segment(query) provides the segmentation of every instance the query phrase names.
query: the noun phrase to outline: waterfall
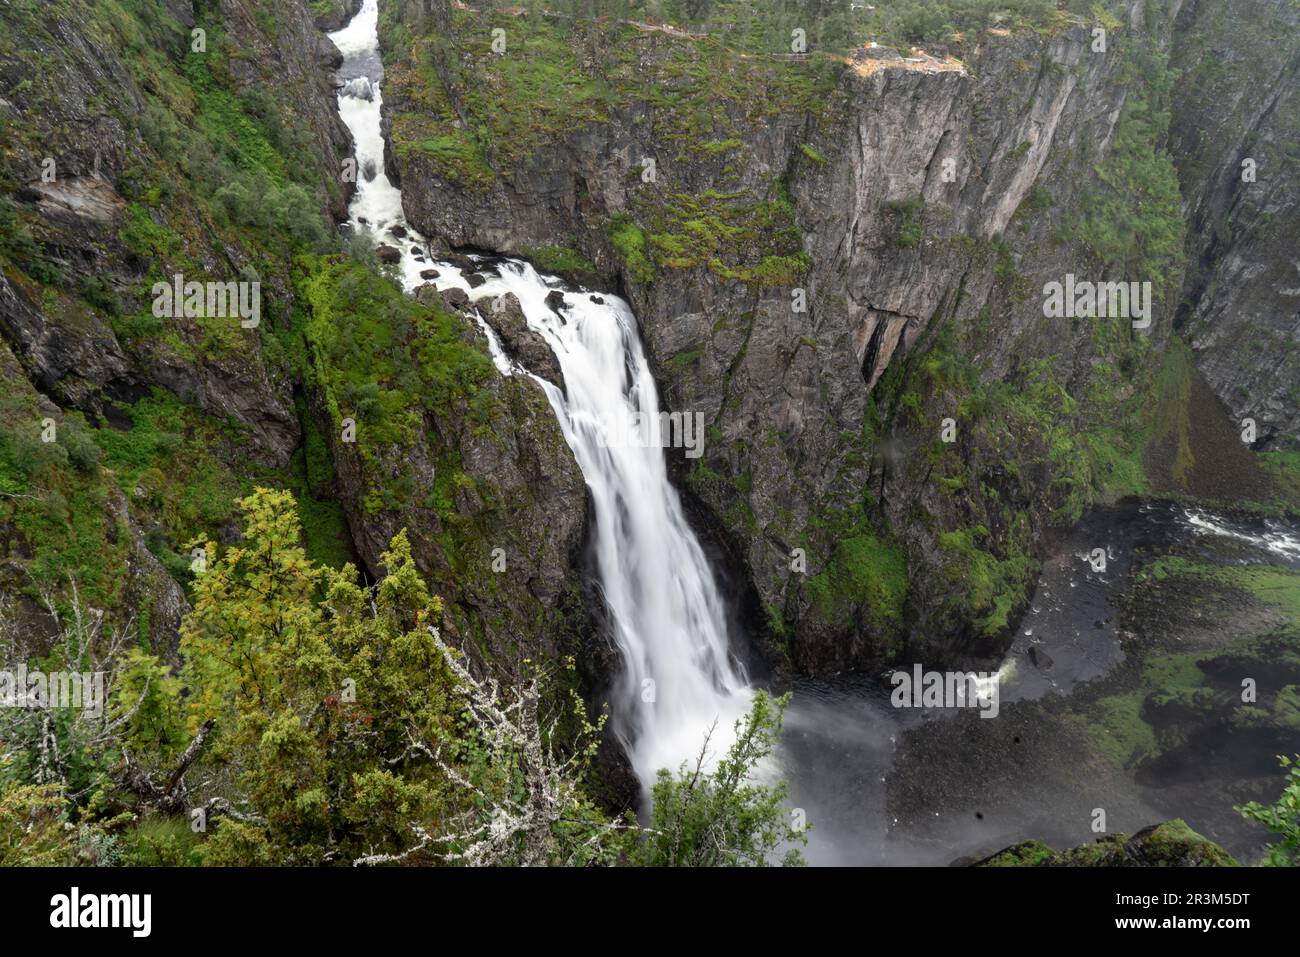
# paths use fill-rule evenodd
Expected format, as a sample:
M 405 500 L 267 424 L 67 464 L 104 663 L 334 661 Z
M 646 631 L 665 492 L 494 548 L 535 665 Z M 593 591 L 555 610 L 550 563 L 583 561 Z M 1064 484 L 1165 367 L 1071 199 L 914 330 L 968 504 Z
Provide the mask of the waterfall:
M 660 413 L 658 393 L 639 337 L 637 322 L 626 302 L 611 295 L 567 290 L 564 305 L 552 310 L 546 297 L 565 284 L 518 260 L 494 260 L 476 289 L 455 265 L 431 259 L 426 240 L 405 223 L 400 193 L 386 176 L 380 125 L 382 68 L 377 39 L 377 0 L 367 0 L 348 26 L 330 35 L 344 56 L 338 110 L 354 136 L 358 171 L 374 166 L 374 178 L 359 177 L 349 212 L 351 225 L 401 249 L 400 274 L 408 292 L 424 282 L 420 272 L 436 267 L 438 289 L 461 288 L 475 301 L 514 293 L 531 328 L 546 338 L 562 368 L 566 392 L 537 376 L 581 469 L 594 503 L 593 542 L 596 570 L 623 665 L 613 693 L 613 725 L 644 788 L 648 790 L 659 767 L 676 768 L 699 753 L 706 732 L 717 722 L 709 750 L 715 759 L 731 739 L 732 725 L 749 708 L 750 692 L 744 672 L 730 655 L 724 602 L 705 555 L 686 518 L 679 495 L 669 481 L 663 449 L 656 442 L 636 441 L 636 424 L 651 420 Z M 526 375 L 504 356 L 489 326 L 476 314 L 500 371 Z

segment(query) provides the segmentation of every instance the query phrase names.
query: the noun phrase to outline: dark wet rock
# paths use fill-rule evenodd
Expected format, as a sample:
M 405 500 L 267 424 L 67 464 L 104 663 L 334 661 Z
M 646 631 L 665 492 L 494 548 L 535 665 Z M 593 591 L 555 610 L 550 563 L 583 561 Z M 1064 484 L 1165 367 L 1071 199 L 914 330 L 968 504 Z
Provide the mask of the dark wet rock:
M 320 66 L 332 70 L 338 69 L 343 63 L 343 56 L 335 44 L 327 37 L 322 36 L 318 40 L 315 53 L 317 62 Z
M 440 274 L 437 269 L 425 269 L 420 272 L 420 278 L 427 280 L 432 280 L 438 278 Z
M 76 315 L 76 322 L 67 321 L 73 317 L 65 313 L 57 320 L 47 315 L 38 303 L 32 301 L 19 283 L 13 282 L 0 270 L 0 330 L 18 355 L 25 358 L 32 375 L 43 389 L 69 405 L 98 410 L 100 403 L 95 396 L 112 384 L 129 381 L 132 377 L 128 359 L 119 346 L 110 327 L 89 310 Z
M 605 299 L 598 295 L 594 294 L 590 296 L 591 301 L 596 304 L 605 304 Z
M 558 314 L 566 307 L 566 302 L 564 293 L 558 290 L 553 290 L 545 297 L 545 304 Z
M 469 257 L 463 254 L 452 252 L 448 252 L 442 257 L 446 262 L 463 272 L 467 274 L 475 272 L 479 269 L 479 264 Z
M 529 327 L 518 300 L 512 293 L 492 300 L 478 311 L 497 334 L 506 353 L 525 368 L 564 390 L 565 385 L 559 361 L 542 335 Z
M 478 274 L 471 274 L 466 277 L 466 281 L 471 288 L 478 288 L 486 284 L 487 279 L 483 276 Z
M 1045 649 L 1035 645 L 1029 648 L 1028 652 L 1028 656 L 1032 664 L 1039 669 L 1046 670 L 1051 668 L 1054 662 L 1052 658 Z
M 379 244 L 376 248 L 376 255 L 381 262 L 388 264 L 395 264 L 400 262 L 402 257 L 401 251 L 395 247 L 387 244 Z
M 398 238 L 405 238 L 408 234 L 407 228 L 402 225 L 398 224 L 391 227 L 389 231 L 392 235 Z
M 179 24 L 187 29 L 194 27 L 195 23 L 193 4 L 192 0 L 164 0 L 164 5 L 172 16 L 176 19 Z
M 456 287 L 445 290 L 442 294 L 442 298 L 447 304 L 453 308 L 459 308 L 465 305 L 469 302 L 469 297 L 466 291 Z

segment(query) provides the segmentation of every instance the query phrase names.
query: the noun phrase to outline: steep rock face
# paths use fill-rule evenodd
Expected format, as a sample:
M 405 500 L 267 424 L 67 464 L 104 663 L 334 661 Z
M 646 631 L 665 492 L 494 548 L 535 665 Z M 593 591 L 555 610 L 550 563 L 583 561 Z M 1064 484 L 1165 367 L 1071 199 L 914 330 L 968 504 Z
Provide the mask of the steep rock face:
M 1096 265 L 1069 229 L 1108 154 L 1125 100 L 1123 44 L 1153 43 L 1139 3 L 1106 52 L 1093 51 L 1090 25 L 1079 23 L 1047 37 L 990 34 L 967 65 L 933 58 L 852 64 L 811 96 L 754 88 L 747 103 L 724 100 L 701 130 L 681 131 L 682 110 L 633 91 L 592 122 L 546 135 L 528 156 L 490 150 L 483 164 L 452 167 L 409 136 L 476 123 L 465 79 L 434 53 L 437 78 L 418 74 L 392 49 L 386 101 L 409 219 L 452 243 L 517 253 L 574 244 L 629 294 L 670 408 L 702 412 L 709 427 L 704 459 L 682 477 L 707 512 L 728 556 L 750 582 L 778 640 L 770 650 L 808 671 L 861 666 L 912 646 L 923 654 L 990 653 L 1031 575 L 1037 531 L 1054 509 L 1072 509 L 1110 478 L 1094 470 L 1062 483 L 1048 464 L 1087 455 L 1056 430 L 1085 433 L 1133 398 L 1154 366 L 1169 325 L 1163 302 L 1145 334 L 1106 320 L 1045 319 L 1039 289 L 1071 272 L 1096 280 L 1121 279 L 1121 270 Z M 1021 428 L 997 415 L 971 415 L 967 393 L 996 382 L 1052 394 L 1051 427 Z M 673 41 L 650 39 L 630 69 L 642 90 L 660 83 L 685 99 Z M 971 371 L 960 387 L 915 389 L 915 379 L 944 371 L 907 362 L 949 337 Z M 945 418 L 957 425 L 957 442 L 939 442 Z M 731 256 L 732 241 L 752 244 L 754 255 Z
M 185 273 L 187 279 L 261 280 L 264 317 L 269 325 L 294 306 L 283 275 L 259 275 L 260 249 L 197 227 L 156 192 L 150 209 L 123 199 L 148 185 L 156 151 L 189 150 L 166 111 L 179 109 L 160 76 L 151 82 L 120 47 L 115 30 L 148 30 L 148 40 L 186 68 L 221 72 L 237 93 L 258 97 L 268 124 L 278 124 L 277 109 L 296 117 L 305 155 L 329 175 L 320 182 L 321 195 L 339 216 L 347 205 L 338 171 L 351 143 L 337 115 L 327 66 L 338 52 L 316 31 L 302 3 L 285 4 L 270 18 L 254 3 L 226 0 L 199 20 L 191 3 L 175 2 L 150 14 L 142 27 L 108 9 L 87 19 L 73 3 L 17 5 L 5 15 L 23 46 L 0 51 L 0 74 L 7 88 L 21 89 L 32 57 L 57 65 L 45 96 L 27 91 L 0 106 L 10 138 L 4 177 L 15 185 L 20 210 L 33 213 L 32 235 L 65 292 L 37 307 L 17 282 L 0 293 L 0 327 L 35 380 L 61 402 L 99 416 L 108 401 L 138 395 L 159 383 L 211 413 L 246 424 L 267 464 L 285 466 L 299 439 L 287 378 L 264 359 L 259 336 L 234 337 L 192 320 L 175 319 L 174 334 L 122 343 L 109 321 L 114 314 L 150 311 L 153 281 Z M 239 156 L 243 133 L 206 77 L 197 83 L 209 98 L 185 124 L 228 123 L 229 148 Z
M 63 590 L 76 575 L 83 599 L 139 626 L 163 655 L 174 652 L 194 538 L 233 542 L 239 533 L 232 502 L 259 484 L 294 488 L 311 557 L 337 566 L 350 559 L 375 577 L 394 533 L 407 528 L 420 566 L 436 586 L 469 650 L 514 669 L 524 656 L 580 655 L 595 687 L 604 679 L 603 651 L 580 646 L 591 634 L 579 581 L 586 506 L 585 487 L 544 395 L 530 379 L 500 377 L 472 323 L 438 303 L 414 304 L 371 266 L 338 256 L 330 220 L 344 217 L 351 189 L 342 173 L 352 145 L 338 114 L 333 74 L 339 53 L 320 31 L 342 25 L 361 0 L 316 4 L 259 0 L 101 2 L 19 0 L 0 8 L 0 120 L 6 139 L 0 158 L 0 328 L 11 395 L 0 403 L 0 501 L 6 587 Z M 183 280 L 260 282 L 261 322 L 251 329 L 228 315 L 156 314 L 153 285 Z M 374 297 L 354 301 L 344 321 L 328 311 L 333 271 Z M 368 346 L 313 351 L 343 325 Z M 354 415 L 362 442 L 342 440 L 343 417 Z M 382 388 L 402 397 L 375 411 L 372 397 Z M 58 81 L 31 82 L 36 63 Z M 59 438 L 45 444 L 46 419 Z
M 1170 64 L 1183 72 L 1173 98 L 1170 149 L 1176 159 L 1187 210 L 1190 264 L 1177 323 L 1196 352 L 1198 367 L 1237 421 L 1249 417 L 1257 422 L 1258 449 L 1294 448 L 1300 440 L 1300 264 L 1295 253 L 1300 236 L 1300 195 L 1296 130 L 1300 123 L 1300 10 L 1284 0 L 1202 0 L 1184 3 L 1177 19 Z
M 418 566 L 428 574 L 450 606 L 455 627 L 469 640 L 463 645 L 506 669 L 517 669 L 525 658 L 548 662 L 579 651 L 591 629 L 587 626 L 579 578 L 586 527 L 586 489 L 580 472 L 540 386 L 524 376 L 504 377 L 494 371 L 484 388 L 496 408 L 487 426 L 459 399 L 438 416 L 428 416 L 413 442 L 381 458 L 380 466 L 359 461 L 348 444 L 334 443 L 339 490 L 359 554 L 374 576 L 382 572 L 381 556 L 398 530 L 406 528 Z M 365 503 L 379 479 L 400 477 L 426 493 L 400 505 L 374 510 Z M 467 340 L 475 337 L 466 324 Z
M 527 376 L 502 376 L 488 357 L 486 340 L 467 318 L 444 301 L 423 294 L 413 298 L 344 257 L 335 257 L 308 287 L 306 294 L 314 317 L 306 332 L 317 362 L 312 416 L 328 439 L 336 485 L 360 559 L 373 578 L 383 574 L 383 555 L 395 535 L 405 528 L 414 558 L 445 599 L 454 628 L 467 639 L 464 646 L 506 668 L 519 668 L 524 657 L 546 662 L 577 652 L 590 629 L 585 619 L 579 576 L 586 519 L 586 491 L 581 474 L 540 385 Z M 385 345 L 364 338 L 376 331 Z M 387 318 L 380 331 L 375 316 Z
M 128 506 L 127 496 L 110 482 L 84 500 L 74 500 L 73 507 L 93 507 L 96 513 L 74 517 L 68 510 L 72 493 L 65 483 L 59 488 L 36 487 L 17 495 L 35 503 L 56 526 L 63 523 L 103 528 L 106 563 L 114 567 L 99 569 L 109 584 L 100 591 L 96 581 L 74 581 L 75 568 L 57 567 L 53 576 L 42 575 L 39 548 L 49 543 L 26 525 L 31 519 L 15 510 L 0 511 L 0 566 L 6 605 L 14 601 L 32 606 L 31 589 L 58 604 L 62 590 L 70 585 L 81 588 L 82 613 L 111 610 L 102 606 L 117 605 L 135 617 L 130 623 L 148 645 L 174 662 L 174 646 L 181 619 L 189 606 L 183 590 L 148 549 L 143 530 Z M 27 430 L 32 437 L 47 426 L 63 438 L 64 444 L 48 443 L 66 452 L 69 433 L 78 434 L 61 409 L 30 385 L 8 345 L 0 341 L 0 379 L 5 385 L 3 426 Z M 24 636 L 20 646 L 35 654 L 29 642 L 41 629 L 33 621 L 34 633 Z M 83 463 L 81 471 L 97 471 L 92 463 Z M 12 495 L 6 486 L 6 500 Z
M 293 403 L 293 371 L 283 348 L 294 304 L 285 249 L 269 221 L 249 223 L 249 204 L 226 203 L 219 194 L 254 186 L 300 220 L 346 209 L 346 192 L 337 173 L 351 142 L 336 113 L 329 67 L 337 52 L 314 28 L 302 2 L 268 6 L 251 0 L 196 5 L 186 0 L 137 4 L 17 1 L 0 7 L 0 125 L 0 336 L 14 361 L 5 363 L 5 395 L 0 412 L 4 545 L 17 588 L 47 592 L 66 607 L 74 588 L 83 603 L 136 630 L 162 655 L 173 659 L 189 569 L 187 541 L 202 534 L 229 540 L 232 503 L 244 481 L 283 482 L 301 438 Z M 261 321 L 256 329 L 242 328 L 229 314 L 205 318 L 155 309 L 154 284 L 179 274 L 187 281 L 261 282 Z M 293 144 L 298 180 L 291 185 L 281 157 Z

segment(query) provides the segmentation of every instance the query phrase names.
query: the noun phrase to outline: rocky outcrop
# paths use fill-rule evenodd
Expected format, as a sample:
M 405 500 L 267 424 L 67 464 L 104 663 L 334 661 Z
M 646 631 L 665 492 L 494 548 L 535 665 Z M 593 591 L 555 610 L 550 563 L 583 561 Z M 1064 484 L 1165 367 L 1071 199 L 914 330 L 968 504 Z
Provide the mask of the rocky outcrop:
M 1176 161 L 1187 211 L 1189 268 L 1176 323 L 1195 350 L 1198 367 L 1236 420 L 1255 419 L 1258 449 L 1296 448 L 1300 437 L 1300 262 L 1293 253 L 1300 238 L 1300 193 L 1296 173 L 1300 157 L 1295 130 L 1300 122 L 1300 10 L 1284 0 L 1189 0 L 1181 5 L 1173 40 L 1170 65 L 1182 72 L 1174 89 L 1169 148 Z
M 75 407 L 100 409 L 104 390 L 129 386 L 133 381 L 128 361 L 107 323 L 92 311 L 64 301 L 61 322 L 50 322 L 45 310 L 32 301 L 32 291 L 23 289 L 23 280 L 16 276 L 12 279 L 0 273 L 0 327 L 6 340 L 25 363 L 28 375 L 37 388 L 55 396 L 64 403 Z
M 124 570 L 126 576 L 124 602 L 126 607 L 136 609 L 142 620 L 136 621 L 139 633 L 147 637 L 151 648 L 172 665 L 180 666 L 176 640 L 184 615 L 191 609 L 183 589 L 148 549 L 144 534 L 128 508 L 126 497 L 120 490 L 110 486 L 107 519 L 110 525 L 129 536 L 129 548 Z
M 330 0 L 323 4 L 313 4 L 313 21 L 317 29 L 323 32 L 333 32 L 343 27 L 362 6 L 362 0 Z
M 553 662 L 567 655 L 591 657 L 585 645 L 594 635 L 585 610 L 581 581 L 587 510 L 585 483 L 541 387 L 527 375 L 502 376 L 486 357 L 487 343 L 468 318 L 433 299 L 408 300 L 393 288 L 384 289 L 392 311 L 402 310 L 418 323 L 421 311 L 430 313 L 440 325 L 419 327 L 407 376 L 415 378 L 411 426 L 399 441 L 372 444 L 366 431 L 374 427 L 363 415 L 349 434 L 335 421 L 327 423 L 338 490 L 359 555 L 373 578 L 383 574 L 382 556 L 394 536 L 405 528 L 415 560 L 447 604 L 451 625 L 466 650 L 507 670 L 522 669 L 524 659 Z M 442 337 L 440 359 L 421 360 L 420 338 Z M 439 376 L 472 378 L 463 389 L 448 391 Z M 338 408 L 337 393 L 327 401 Z
M 1194 831 L 1180 818 L 1142 829 L 1131 836 L 1120 834 L 1099 838 L 1096 843 L 1058 852 L 1040 841 L 1027 841 L 1005 849 L 976 863 L 980 867 L 1030 866 L 1151 867 L 1235 867 L 1239 863 L 1224 849 Z
M 497 334 L 507 354 L 526 369 L 564 390 L 565 386 L 563 375 L 558 359 L 543 337 L 529 327 L 517 298 L 510 293 L 480 304 L 480 314 Z

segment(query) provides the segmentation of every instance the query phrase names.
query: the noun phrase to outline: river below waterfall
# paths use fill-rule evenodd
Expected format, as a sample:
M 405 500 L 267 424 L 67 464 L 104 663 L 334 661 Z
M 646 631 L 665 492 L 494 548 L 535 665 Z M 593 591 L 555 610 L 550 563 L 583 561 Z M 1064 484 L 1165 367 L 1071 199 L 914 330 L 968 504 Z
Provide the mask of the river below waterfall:
M 1241 820 L 1232 805 L 1251 799 L 1272 800 L 1281 783 L 1271 748 L 1246 757 L 1236 748 L 1197 747 L 1194 770 L 1173 761 L 1122 769 L 1097 767 L 1085 726 L 1095 729 L 1097 710 L 1131 692 L 1127 655 L 1153 654 L 1138 637 L 1122 629 L 1119 600 L 1130 586 L 1133 569 L 1173 553 L 1188 561 L 1231 567 L 1300 569 L 1300 527 L 1273 519 L 1230 517 L 1173 503 L 1132 501 L 1092 511 L 1053 544 L 1006 658 L 982 666 L 1001 675 L 999 717 L 981 720 L 977 710 L 898 709 L 891 705 L 889 685 L 872 675 L 833 682 L 796 681 L 776 773 L 790 783 L 790 804 L 803 809 L 811 825 L 806 857 L 818 864 L 945 864 L 986 855 L 1022 840 L 1041 839 L 1061 849 L 1092 841 L 1095 809 L 1106 810 L 1106 833 L 1127 833 L 1176 816 L 1246 858 L 1258 851 L 1267 833 Z M 1143 618 L 1175 618 L 1189 609 L 1150 607 Z M 1094 549 L 1106 549 L 1106 571 L 1094 571 Z
M 1116 601 L 1129 584 L 1136 563 L 1176 550 L 1215 563 L 1261 563 L 1300 568 L 1300 529 L 1258 519 L 1232 519 L 1172 504 L 1134 502 L 1093 512 L 1054 544 L 1005 660 L 986 664 L 999 675 L 1001 712 L 995 721 L 977 714 L 892 708 L 882 676 L 796 682 L 781 746 L 764 775 L 788 781 L 792 806 L 802 809 L 812 827 L 805 856 L 818 864 L 945 864 L 1036 837 L 1062 847 L 1089 841 L 1096 808 L 1107 810 L 1109 832 L 1130 831 L 1177 815 L 1239 853 L 1259 847 L 1259 834 L 1241 822 L 1231 804 L 1252 794 L 1234 783 L 1266 768 L 1243 768 L 1230 756 L 1207 751 L 1202 785 L 1174 760 L 1155 770 L 1097 770 L 1081 743 L 1097 709 L 1128 701 L 1123 686 L 1107 699 L 1096 690 L 1122 678 L 1130 654 Z M 539 378 L 592 493 L 595 563 L 625 670 L 611 693 L 615 728 L 644 787 L 658 768 L 690 760 L 716 720 L 715 753 L 751 697 L 747 677 L 732 651 L 744 638 L 728 634 L 727 613 L 717 583 L 668 476 L 662 448 L 610 440 L 638 413 L 658 413 L 659 401 L 631 310 L 615 296 L 576 289 L 517 260 L 475 257 L 474 273 L 435 258 L 428 242 L 405 222 L 400 193 L 385 174 L 381 118 L 383 69 L 378 49 L 376 0 L 366 0 L 352 22 L 331 36 L 341 52 L 339 110 L 355 141 L 358 181 L 347 226 L 386 247 L 408 292 L 431 280 L 439 290 L 458 288 L 474 303 L 513 293 L 531 326 L 554 350 L 565 379 L 565 392 Z M 507 359 L 483 315 L 475 315 L 499 370 L 508 375 L 532 375 Z M 1105 552 L 1105 570 L 1097 569 L 1097 548 Z M 547 297 L 562 292 L 563 306 Z

